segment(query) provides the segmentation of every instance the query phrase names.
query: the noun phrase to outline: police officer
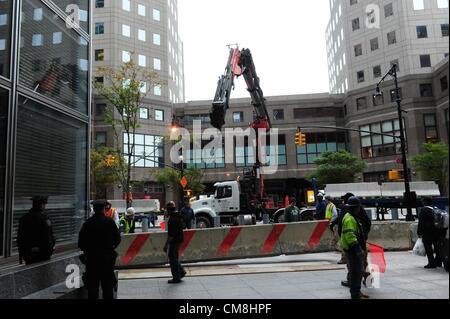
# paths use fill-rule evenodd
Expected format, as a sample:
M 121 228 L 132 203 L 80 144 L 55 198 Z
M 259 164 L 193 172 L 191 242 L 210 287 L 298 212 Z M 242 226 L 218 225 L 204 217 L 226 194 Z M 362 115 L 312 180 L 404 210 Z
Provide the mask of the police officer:
M 325 219 L 326 207 L 327 206 L 325 201 L 324 200 L 324 196 L 322 193 L 318 193 L 316 199 L 317 197 L 316 211 L 314 215 L 314 218 L 317 220 L 323 220 Z
M 180 283 L 182 278 L 186 275 L 186 272 L 182 266 L 179 261 L 179 249 L 184 240 L 183 231 L 183 222 L 182 217 L 180 213 L 176 211 L 175 203 L 172 201 L 165 206 L 169 215 L 168 226 L 168 237 L 166 243 L 164 247 L 164 252 L 168 253 L 169 262 L 171 267 L 172 279 L 168 281 L 169 284 L 173 284 Z
M 28 264 L 49 260 L 54 251 L 55 239 L 53 234 L 51 222 L 47 215 L 45 215 L 45 210 L 48 199 L 48 196 L 35 196 L 31 198 L 33 203 L 31 208 L 27 214 L 20 218 L 19 223 L 17 242 L 19 250 L 19 261 L 22 265 L 23 259 L 28 266 Z
M 348 261 L 347 265 L 349 273 L 348 280 L 349 278 L 350 291 L 352 299 L 356 299 L 367 298 L 368 296 L 361 293 L 361 283 L 364 272 L 364 253 L 366 242 L 363 227 L 361 223 L 360 216 L 361 205 L 360 200 L 356 197 L 350 197 L 346 205 L 347 211 L 342 220 L 341 241 L 341 246 L 346 253 Z
M 117 256 L 115 249 L 119 244 L 121 240 L 120 235 L 114 220 L 105 216 L 106 201 L 102 200 L 96 200 L 93 204 L 94 215 L 85 222 L 79 234 L 78 246 L 84 252 L 83 261 L 86 265 L 86 284 L 88 291 L 88 299 L 99 299 L 99 284 L 101 283 L 103 294 L 103 299 L 113 299 L 113 291 L 117 283 L 114 273 L 114 267 Z

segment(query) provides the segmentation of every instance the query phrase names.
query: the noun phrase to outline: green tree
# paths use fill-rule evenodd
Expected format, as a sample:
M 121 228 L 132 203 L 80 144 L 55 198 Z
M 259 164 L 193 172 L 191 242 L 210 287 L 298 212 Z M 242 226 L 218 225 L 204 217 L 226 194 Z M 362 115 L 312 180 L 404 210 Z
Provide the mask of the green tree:
M 180 170 L 168 167 L 161 170 L 157 170 L 155 169 L 151 170 L 152 175 L 153 175 L 158 183 L 160 183 L 171 186 L 173 190 L 178 190 L 178 193 L 180 193 L 182 188 L 180 181 L 182 177 Z M 183 170 L 183 174 L 187 181 L 188 182 L 186 188 L 192 190 L 195 194 L 199 194 L 204 191 L 205 185 L 201 181 L 203 174 L 202 170 L 197 168 L 188 168 Z
M 132 58 L 135 53 L 131 53 L 129 62 L 122 64 L 119 68 L 105 67 L 101 67 L 97 68 L 97 76 L 102 76 L 105 83 L 97 82 L 93 82 L 98 95 L 102 97 L 108 102 L 104 121 L 113 128 L 115 142 L 114 147 L 114 153 L 117 158 L 123 159 L 125 165 L 120 165 L 119 169 L 114 171 L 118 180 L 126 194 L 130 194 L 132 189 L 131 176 L 131 169 L 138 161 L 145 157 L 151 156 L 153 154 L 135 154 L 135 145 L 134 136 L 139 126 L 139 115 L 140 109 L 143 105 L 144 100 L 155 87 L 163 85 L 156 72 L 149 72 L 148 69 L 139 67 Z M 122 140 L 122 135 L 128 142 L 123 149 L 121 144 Z M 131 198 L 127 195 L 127 207 L 131 206 Z
M 424 150 L 422 153 L 415 155 L 412 159 L 413 168 L 420 173 L 422 179 L 430 181 L 435 181 L 439 186 L 441 193 L 447 193 L 446 185 L 448 185 L 448 174 L 449 164 L 448 159 L 449 153 L 449 149 L 448 145 L 441 143 L 425 143 L 424 146 Z
M 316 177 L 321 185 L 337 183 L 351 183 L 355 181 L 357 175 L 363 172 L 367 166 L 366 163 L 357 158 L 356 156 L 346 151 L 340 151 L 336 152 L 326 152 L 321 155 L 322 156 L 318 158 L 313 162 L 318 166 L 309 177 Z

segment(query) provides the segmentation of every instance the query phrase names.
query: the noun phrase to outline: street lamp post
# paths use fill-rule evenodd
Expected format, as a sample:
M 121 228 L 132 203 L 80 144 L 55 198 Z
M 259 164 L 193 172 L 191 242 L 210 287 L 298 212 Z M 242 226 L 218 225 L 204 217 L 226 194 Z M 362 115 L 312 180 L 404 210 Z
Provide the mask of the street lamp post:
M 399 124 L 400 134 L 401 149 L 403 170 L 404 172 L 404 183 L 405 189 L 404 200 L 406 200 L 407 213 L 406 217 L 406 221 L 414 221 L 415 219 L 412 213 L 411 201 L 412 199 L 411 195 L 409 175 L 407 159 L 406 154 L 406 144 L 404 130 L 403 119 L 402 115 L 404 111 L 402 110 L 401 105 L 401 100 L 398 83 L 397 70 L 397 64 L 393 64 L 391 68 L 388 72 L 380 81 L 377 85 L 376 90 L 376 95 L 378 96 L 382 94 L 380 90 L 380 85 L 388 76 L 392 76 L 394 79 L 395 88 L 395 92 L 397 107 Z

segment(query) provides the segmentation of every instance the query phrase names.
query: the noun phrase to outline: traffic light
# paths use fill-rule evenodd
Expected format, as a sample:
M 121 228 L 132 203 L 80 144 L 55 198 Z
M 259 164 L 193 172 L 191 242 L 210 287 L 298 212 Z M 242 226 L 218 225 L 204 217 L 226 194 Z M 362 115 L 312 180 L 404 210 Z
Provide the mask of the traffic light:
M 301 146 L 305 146 L 307 143 L 306 138 L 306 134 L 299 132 L 298 131 L 295 135 L 295 145 Z
M 402 178 L 401 173 L 401 171 L 399 170 L 392 170 L 388 172 L 388 179 L 391 181 L 397 181 L 401 179 Z

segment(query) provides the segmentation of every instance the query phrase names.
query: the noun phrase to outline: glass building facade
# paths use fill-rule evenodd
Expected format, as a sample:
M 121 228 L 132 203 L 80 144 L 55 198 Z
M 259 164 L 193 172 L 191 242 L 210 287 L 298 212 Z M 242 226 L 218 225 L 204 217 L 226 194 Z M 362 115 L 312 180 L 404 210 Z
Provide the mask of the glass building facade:
M 53 225 L 58 249 L 70 248 L 76 243 L 79 230 L 86 217 L 88 205 L 88 178 L 90 103 L 90 5 L 88 0 L 55 1 L 45 0 L 0 0 L 0 257 L 5 258 L 17 255 L 16 234 L 19 219 L 31 208 L 31 197 L 37 195 L 48 195 L 47 213 Z

